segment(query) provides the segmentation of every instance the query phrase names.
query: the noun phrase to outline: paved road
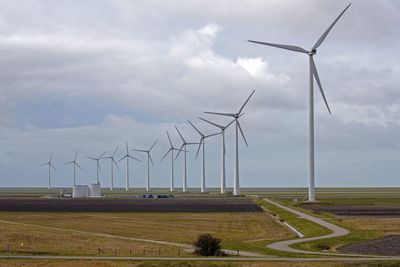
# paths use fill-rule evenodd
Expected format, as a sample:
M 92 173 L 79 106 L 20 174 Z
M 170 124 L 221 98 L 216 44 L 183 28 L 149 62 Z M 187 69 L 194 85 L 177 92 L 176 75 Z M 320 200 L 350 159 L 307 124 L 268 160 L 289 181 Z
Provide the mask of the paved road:
M 299 243 L 317 240 L 338 237 L 346 235 L 350 233 L 348 230 L 328 222 L 316 217 L 309 215 L 305 213 L 286 206 L 273 201 L 269 199 L 263 199 L 271 204 L 278 206 L 280 208 L 295 214 L 304 219 L 311 221 L 324 227 L 332 231 L 332 233 L 326 235 L 314 237 L 297 239 L 291 240 L 282 241 L 270 244 L 266 247 L 273 249 L 288 252 L 305 254 L 332 255 L 345 255 L 350 256 L 347 254 L 339 254 L 316 252 L 301 250 L 289 247 L 289 246 L 294 244 Z
M 290 262 L 357 262 L 380 261 L 400 261 L 400 257 L 378 257 L 374 258 L 366 257 L 360 257 L 356 258 L 352 257 L 338 257 L 316 258 L 299 258 L 277 257 L 217 257 L 149 257 L 121 257 L 109 256 L 111 257 L 103 256 L 46 256 L 42 255 L 28 256 L 10 256 L 0 255 L 0 264 L 2 259 L 29 259 L 52 260 L 112 260 L 135 261 L 260 261 L 283 262 L 287 261 Z

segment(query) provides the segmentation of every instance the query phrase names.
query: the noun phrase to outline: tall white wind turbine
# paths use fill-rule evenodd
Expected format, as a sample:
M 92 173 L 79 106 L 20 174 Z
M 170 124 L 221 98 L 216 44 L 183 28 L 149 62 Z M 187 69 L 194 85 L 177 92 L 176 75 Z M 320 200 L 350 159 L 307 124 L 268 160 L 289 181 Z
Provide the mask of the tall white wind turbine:
M 167 132 L 167 136 L 170 144 L 170 148 L 169 149 L 161 159 L 160 161 L 162 161 L 170 152 L 171 154 L 171 170 L 170 187 L 170 191 L 173 192 L 174 190 L 174 155 L 174 151 L 178 150 L 179 152 L 179 149 L 174 147 L 173 145 L 170 137 L 168 131 Z
M 51 169 L 52 167 L 55 171 L 56 169 L 52 163 L 52 160 L 53 154 L 52 152 L 49 160 L 49 161 L 45 163 L 40 165 L 41 166 L 49 165 L 48 166 L 48 189 L 52 188 L 51 187 Z
M 146 187 L 146 191 L 149 191 L 150 189 L 150 161 L 154 168 L 154 163 L 153 161 L 150 153 L 151 151 L 154 147 L 158 141 L 158 139 L 157 139 L 148 150 L 134 149 L 132 149 L 133 151 L 142 152 L 147 154 L 147 174 Z
M 99 178 L 99 173 L 101 169 L 99 161 L 101 160 L 106 152 L 103 152 L 100 156 L 96 158 L 97 157 L 92 157 L 88 156 L 86 157 L 92 160 L 96 161 L 96 183 L 98 184 L 100 183 Z
M 117 163 L 114 158 L 115 158 L 115 155 L 118 149 L 118 146 L 116 146 L 116 147 L 113 154 L 111 156 L 105 157 L 103 158 L 106 159 L 110 159 L 110 165 L 111 163 L 110 169 L 111 173 L 110 178 L 110 188 L 111 192 L 113 190 L 114 178 L 114 172 L 113 170 L 114 164 L 118 169 L 119 167 Z
M 74 164 L 73 165 L 73 184 L 75 187 L 76 183 L 76 166 L 77 166 L 81 169 L 82 169 L 80 165 L 77 163 L 77 159 L 78 151 L 76 151 L 75 156 L 73 161 L 65 163 L 64 165 Z
M 198 118 L 214 126 L 218 127 L 221 131 L 220 133 L 222 137 L 222 151 L 221 170 L 220 193 L 223 194 L 227 193 L 226 192 L 226 166 L 225 162 L 226 158 L 226 154 L 225 135 L 225 131 L 231 124 L 235 122 L 235 119 L 231 121 L 231 122 L 224 126 L 225 125 L 220 125 L 200 117 Z
M 126 153 L 121 159 L 117 161 L 117 163 L 121 161 L 126 158 L 126 191 L 130 190 L 129 189 L 129 160 L 130 158 L 137 161 L 141 161 L 140 160 L 129 154 L 129 150 L 127 140 L 126 142 Z
M 208 114 L 209 114 L 225 116 L 233 117 L 236 125 L 235 134 L 236 138 L 235 139 L 235 144 L 236 144 L 235 148 L 236 152 L 235 154 L 234 175 L 234 194 L 235 196 L 240 195 L 239 174 L 239 133 L 238 135 L 239 129 L 244 141 L 245 142 L 247 146 L 248 144 L 244 134 L 239 122 L 239 118 L 244 114 L 242 112 L 245 106 L 248 102 L 254 93 L 255 91 L 254 89 L 247 99 L 241 107 L 237 113 L 231 113 L 209 112 L 204 112 Z
M 314 154 L 314 90 L 313 86 L 315 78 L 324 101 L 329 113 L 331 114 L 331 112 L 322 87 L 317 70 L 313 57 L 317 53 L 317 49 L 323 42 L 331 30 L 340 18 L 351 5 L 351 2 L 340 14 L 320 37 L 309 51 L 298 46 L 262 42 L 258 41 L 248 40 L 249 42 L 275 47 L 288 50 L 307 54 L 309 57 L 309 197 L 309 201 L 315 201 L 315 177 Z
M 200 151 L 200 148 L 202 148 L 202 163 L 201 182 L 201 191 L 202 193 L 206 192 L 206 184 L 205 179 L 206 174 L 205 159 L 205 139 L 220 134 L 220 133 L 211 134 L 209 135 L 205 135 L 189 120 L 188 119 L 189 124 L 195 129 L 200 136 L 200 139 L 198 148 L 197 152 L 196 157 L 197 158 Z
M 182 191 L 185 192 L 187 191 L 187 156 L 186 158 L 187 153 L 186 146 L 189 145 L 195 145 L 199 143 L 186 142 L 186 141 L 183 137 L 178 128 L 175 125 L 175 128 L 177 131 L 179 135 L 182 140 L 182 144 L 180 149 L 179 150 L 177 155 L 176 157 L 177 159 L 181 151 L 183 151 L 183 176 Z

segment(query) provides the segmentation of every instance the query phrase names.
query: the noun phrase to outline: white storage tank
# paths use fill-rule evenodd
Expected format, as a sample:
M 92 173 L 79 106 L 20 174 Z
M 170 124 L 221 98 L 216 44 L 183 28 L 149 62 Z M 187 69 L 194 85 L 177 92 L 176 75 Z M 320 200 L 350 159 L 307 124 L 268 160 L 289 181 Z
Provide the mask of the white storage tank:
M 88 185 L 77 185 L 73 186 L 73 192 L 72 196 L 73 198 L 77 198 L 88 197 L 89 195 L 89 189 Z
M 96 184 L 98 183 L 94 184 L 90 184 L 89 187 L 89 193 L 90 197 L 101 197 L 101 188 L 100 184 Z

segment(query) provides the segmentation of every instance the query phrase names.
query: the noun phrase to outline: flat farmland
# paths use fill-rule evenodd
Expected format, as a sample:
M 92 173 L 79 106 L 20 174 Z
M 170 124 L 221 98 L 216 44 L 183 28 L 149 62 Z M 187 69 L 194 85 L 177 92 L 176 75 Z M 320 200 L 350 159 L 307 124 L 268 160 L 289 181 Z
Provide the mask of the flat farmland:
M 143 255 L 143 250 L 147 250 L 148 255 L 156 256 L 161 249 L 161 255 L 170 256 L 184 255 L 183 250 L 178 247 L 148 242 L 141 242 L 129 239 L 144 239 L 154 241 L 164 241 L 190 245 L 200 233 L 210 233 L 222 239 L 223 245 L 228 248 L 232 245 L 236 247 L 250 242 L 271 241 L 291 237 L 292 235 L 269 215 L 261 212 L 188 213 L 176 212 L 171 213 L 121 212 L 93 213 L 71 212 L 0 212 L 0 245 L 2 250 L 7 244 L 11 244 L 15 253 L 41 254 L 57 254 L 74 255 L 78 254 L 91 255 L 98 255 L 98 248 L 102 249 L 105 254 L 112 255 L 116 253 L 120 255 Z

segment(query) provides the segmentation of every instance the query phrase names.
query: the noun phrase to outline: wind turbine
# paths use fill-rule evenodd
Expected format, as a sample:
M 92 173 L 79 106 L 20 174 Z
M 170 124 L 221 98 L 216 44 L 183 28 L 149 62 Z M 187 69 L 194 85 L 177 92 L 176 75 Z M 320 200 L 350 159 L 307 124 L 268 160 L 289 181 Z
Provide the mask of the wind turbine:
M 132 149 L 133 151 L 142 152 L 147 154 L 147 176 L 146 187 L 146 191 L 149 191 L 150 189 L 150 161 L 154 168 L 154 163 L 151 157 L 150 153 L 151 151 L 158 141 L 158 139 L 157 139 L 148 150 Z
M 116 153 L 118 149 L 118 146 L 116 146 L 116 147 L 113 154 L 111 156 L 105 157 L 103 158 L 106 159 L 110 159 L 111 166 L 110 167 L 111 172 L 110 181 L 110 189 L 112 192 L 113 188 L 113 167 L 115 163 L 115 167 L 116 165 L 118 169 L 119 167 L 117 163 L 114 159 Z
M 206 170 L 205 165 L 205 139 L 219 134 L 221 133 L 209 134 L 211 135 L 205 135 L 189 120 L 188 119 L 189 124 L 195 129 L 200 136 L 200 139 L 198 148 L 197 152 L 196 157 L 197 158 L 200 151 L 200 148 L 202 148 L 202 164 L 201 183 L 201 191 L 202 193 L 206 192 L 205 179 L 205 174 Z
M 81 169 L 82 169 L 80 165 L 76 162 L 78 153 L 78 151 L 76 151 L 75 156 L 73 161 L 65 163 L 64 165 L 74 164 L 73 165 L 73 175 L 74 173 L 73 179 L 74 177 L 73 182 L 74 187 L 76 184 L 76 166 L 77 166 Z
M 169 149 L 161 159 L 160 161 L 161 161 L 169 154 L 167 153 L 171 153 L 171 170 L 170 187 L 170 191 L 173 192 L 174 190 L 174 155 L 174 151 L 177 150 L 179 151 L 179 149 L 175 148 L 173 145 L 170 137 L 168 132 L 167 130 L 167 134 L 170 145 L 170 147 Z
M 233 117 L 236 125 L 236 141 L 235 139 L 236 147 L 235 161 L 234 170 L 234 195 L 240 195 L 239 176 L 239 133 L 238 135 L 239 129 L 243 139 L 247 146 L 248 146 L 245 136 L 241 127 L 238 119 L 243 115 L 242 112 L 245 106 L 248 102 L 253 94 L 254 94 L 255 90 L 253 90 L 249 97 L 247 99 L 241 107 L 237 113 L 231 113 L 209 112 L 204 112 L 208 114 L 209 114 L 225 116 Z
M 181 134 L 178 128 L 175 125 L 175 128 L 177 131 L 179 135 L 182 140 L 182 144 L 176 157 L 177 159 L 179 155 L 182 150 L 184 152 L 183 161 L 183 181 L 182 188 L 183 192 L 186 192 L 187 190 L 187 159 L 186 155 L 187 153 L 186 146 L 189 145 L 194 145 L 199 143 L 192 143 L 186 142 L 186 141 Z
M 141 161 L 140 160 L 129 154 L 128 144 L 126 140 L 126 153 L 117 163 L 121 161 L 126 158 L 126 191 L 130 190 L 129 189 L 129 158 L 133 159 L 137 161 Z
M 48 189 L 52 188 L 51 187 L 51 169 L 52 167 L 55 171 L 56 169 L 52 163 L 52 160 L 53 154 L 52 152 L 49 160 L 49 161 L 45 163 L 40 165 L 41 166 L 49 165 L 48 166 Z
M 231 121 L 231 122 L 224 126 L 225 125 L 220 125 L 200 117 L 198 118 L 208 123 L 221 129 L 221 131 L 220 133 L 222 137 L 222 151 L 221 170 L 221 188 L 220 192 L 221 194 L 225 194 L 226 192 L 226 179 L 225 160 L 226 156 L 225 137 L 225 131 L 234 121 L 235 123 L 235 119 Z
M 99 162 L 101 160 L 105 153 L 104 151 L 98 158 L 92 157 L 87 156 L 87 158 L 91 159 L 96 161 L 96 168 L 97 166 L 96 170 L 97 168 L 96 177 L 97 178 L 96 181 L 97 184 L 101 183 L 99 181 L 99 172 L 101 169 Z
M 329 113 L 331 114 L 331 112 L 322 87 L 317 70 L 313 57 L 317 53 L 317 49 L 323 42 L 331 30 L 340 18 L 351 5 L 351 2 L 340 14 L 320 37 L 309 51 L 298 46 L 288 45 L 282 44 L 270 43 L 248 40 L 250 42 L 279 48 L 288 50 L 307 54 L 309 57 L 309 176 L 309 201 L 315 201 L 315 178 L 314 155 L 314 89 L 313 87 L 315 78 L 324 101 Z

